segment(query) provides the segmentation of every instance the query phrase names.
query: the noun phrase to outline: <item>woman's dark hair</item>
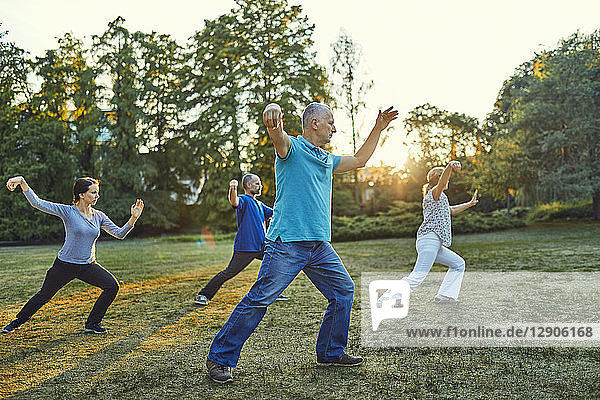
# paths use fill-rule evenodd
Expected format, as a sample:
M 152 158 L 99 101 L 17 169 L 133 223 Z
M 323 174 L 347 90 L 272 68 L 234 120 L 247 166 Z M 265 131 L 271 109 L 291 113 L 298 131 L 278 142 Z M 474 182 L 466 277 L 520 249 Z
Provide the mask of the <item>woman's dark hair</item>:
M 99 185 L 99 181 L 96 179 L 88 177 L 78 178 L 75 182 L 73 188 L 73 204 L 76 204 L 80 199 L 80 194 L 84 194 L 88 191 L 90 186 L 94 184 Z

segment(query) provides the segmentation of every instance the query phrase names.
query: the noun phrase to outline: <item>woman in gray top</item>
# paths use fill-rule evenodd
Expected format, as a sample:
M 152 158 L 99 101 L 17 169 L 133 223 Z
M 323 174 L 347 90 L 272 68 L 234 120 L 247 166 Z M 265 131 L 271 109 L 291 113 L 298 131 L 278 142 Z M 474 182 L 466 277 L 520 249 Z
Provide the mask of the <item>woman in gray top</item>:
M 119 289 L 118 283 L 112 274 L 96 262 L 95 245 L 102 229 L 116 238 L 123 239 L 132 229 L 143 210 L 143 201 L 139 199 L 131 207 L 131 217 L 125 225 L 118 227 L 102 212 L 93 208 L 99 197 L 99 182 L 92 178 L 78 178 L 73 186 L 73 205 L 55 203 L 40 199 L 28 185 L 22 175 L 7 180 L 7 188 L 12 191 L 19 185 L 32 207 L 61 218 L 65 227 L 65 241 L 52 266 L 47 272 L 42 288 L 28 301 L 13 321 L 3 329 L 3 334 L 12 332 L 28 320 L 63 287 L 75 278 L 103 289 L 85 323 L 85 333 L 106 333 L 106 329 L 99 324 L 113 301 Z
M 430 170 L 427 175 L 427 183 L 423 189 L 423 210 L 424 220 L 417 232 L 416 246 L 418 254 L 414 269 L 409 276 L 402 279 L 408 282 L 412 291 L 422 282 L 435 262 L 441 263 L 449 268 L 434 300 L 438 303 L 452 303 L 457 301 L 460 290 L 465 268 L 465 260 L 447 247 L 451 246 L 451 215 L 461 212 L 477 204 L 477 190 L 470 201 L 459 205 L 450 206 L 447 197 L 444 192 L 447 188 L 452 171 L 461 171 L 461 164 L 457 161 L 452 161 L 445 167 L 436 167 Z

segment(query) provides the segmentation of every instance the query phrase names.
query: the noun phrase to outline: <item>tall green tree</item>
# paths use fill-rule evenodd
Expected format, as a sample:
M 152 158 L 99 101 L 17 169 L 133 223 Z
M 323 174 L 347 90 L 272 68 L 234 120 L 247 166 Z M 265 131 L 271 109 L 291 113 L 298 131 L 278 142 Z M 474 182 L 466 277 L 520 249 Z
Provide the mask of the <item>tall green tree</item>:
M 577 199 L 589 196 L 593 199 L 594 218 L 600 219 L 600 157 L 599 153 L 600 143 L 600 30 L 589 35 L 577 33 L 561 41 L 556 48 L 537 55 L 519 67 L 516 72 L 504 85 L 495 106 L 497 136 L 513 142 L 518 146 L 522 161 L 515 167 L 515 175 L 522 178 L 519 187 L 536 202 Z M 517 173 L 518 168 L 533 172 L 528 177 Z
M 139 86 L 139 70 L 133 35 L 124 25 L 125 21 L 121 16 L 108 24 L 108 28 L 102 35 L 94 36 L 94 49 L 97 65 L 101 72 L 100 79 L 107 82 L 103 95 L 106 106 L 103 110 L 107 128 L 100 144 L 99 176 L 104 184 L 101 188 L 103 192 L 103 207 L 117 220 L 126 219 L 129 214 L 129 208 L 137 196 L 142 194 L 143 186 L 143 175 L 145 160 L 140 154 L 140 147 L 143 142 L 138 130 L 141 113 L 138 104 L 140 95 Z M 147 215 L 155 214 L 158 210 L 154 210 Z M 148 208 L 152 211 L 152 204 L 148 204 Z M 143 221 L 148 222 L 148 216 Z
M 61 69 L 45 68 L 41 69 L 35 68 L 36 63 L 29 63 L 24 52 L 12 43 L 4 41 L 5 33 L 0 33 L 0 168 L 3 181 L 17 174 L 25 176 L 35 190 L 43 197 L 56 201 L 68 203 L 71 198 L 70 191 L 75 168 L 74 157 L 72 157 L 72 141 L 67 124 L 56 117 L 56 113 L 63 108 L 64 99 L 59 97 L 56 90 L 52 89 L 53 82 L 60 82 Z M 54 217 L 34 211 L 22 196 L 6 191 L 0 191 L 0 240 L 36 240 L 52 238 L 57 239 L 62 236 L 62 224 Z M 33 93 L 26 77 L 37 72 L 42 83 L 40 92 Z
M 233 178 L 239 178 L 242 171 L 250 171 L 259 175 L 263 182 L 263 202 L 272 203 L 275 193 L 273 167 L 275 152 L 262 123 L 262 111 L 268 103 L 276 101 L 283 107 L 286 131 L 294 136 L 301 133 L 301 110 L 311 101 L 329 101 L 324 68 L 315 63 L 311 49 L 313 27 L 299 6 L 290 6 L 286 0 L 237 0 L 236 5 L 230 12 L 213 21 L 205 21 L 205 28 L 192 37 L 191 60 L 193 75 L 190 84 L 190 113 L 197 116 L 188 126 L 188 139 L 198 167 L 197 181 L 201 191 L 200 198 L 203 204 L 210 208 L 209 223 L 214 225 L 223 220 L 231 227 L 232 214 L 226 199 L 227 182 Z
M 421 150 L 419 157 L 425 160 L 432 166 L 446 163 L 451 160 L 473 156 L 481 152 L 485 142 L 485 138 L 482 134 L 478 119 L 461 113 L 451 112 L 444 110 L 430 104 L 424 104 L 413 109 L 404 121 L 405 127 L 408 133 L 416 132 L 417 136 L 416 143 Z
M 222 230 L 230 230 L 234 225 L 234 217 L 226 197 L 229 180 L 242 178 L 242 155 L 247 146 L 248 128 L 243 126 L 247 116 L 242 106 L 244 92 L 241 81 L 246 69 L 242 59 L 247 53 L 246 45 L 237 37 L 238 22 L 234 15 L 226 14 L 214 20 L 206 20 L 204 29 L 195 33 L 191 40 L 189 59 L 191 69 L 186 86 L 188 90 L 186 97 L 189 114 L 196 116 L 186 125 L 185 142 L 189 159 L 187 173 L 188 179 L 200 193 L 198 200 L 208 210 L 206 223 L 212 227 Z
M 33 98 L 32 106 L 44 111 L 45 115 L 62 122 L 67 130 L 64 135 L 73 136 L 73 153 L 77 161 L 77 176 L 95 176 L 98 156 L 95 152 L 97 138 L 101 128 L 102 114 L 98 106 L 100 86 L 96 84 L 97 70 L 88 64 L 87 57 L 87 51 L 80 40 L 68 33 L 58 40 L 59 48 L 52 50 L 48 50 L 43 57 L 37 58 L 33 65 L 35 70 L 42 80 L 41 89 Z
M 146 161 L 143 169 L 144 197 L 157 216 L 149 219 L 155 227 L 162 229 L 171 229 L 176 226 L 178 209 L 177 204 L 182 202 L 189 193 L 189 188 L 184 183 L 184 175 L 181 170 L 185 168 L 186 159 L 180 156 L 186 149 L 181 146 L 182 120 L 181 111 L 184 106 L 183 102 L 182 81 L 184 73 L 188 71 L 183 55 L 183 49 L 176 41 L 166 34 L 136 32 L 133 37 L 138 63 L 137 81 L 139 120 L 137 130 Z
M 334 54 L 331 60 L 332 72 L 337 81 L 336 83 L 338 95 L 342 98 L 341 104 L 343 109 L 351 122 L 353 155 L 357 150 L 357 145 L 358 133 L 355 126 L 355 118 L 359 110 L 365 106 L 364 97 L 373 84 L 372 80 L 368 80 L 361 74 L 360 65 L 361 67 L 362 52 L 358 44 L 354 42 L 351 36 L 342 30 L 335 42 L 331 46 Z M 359 192 L 358 171 L 354 169 L 354 200 L 357 205 L 360 201 Z
M 262 123 L 262 112 L 268 103 L 277 101 L 283 109 L 285 129 L 290 135 L 297 135 L 302 133 L 301 113 L 306 105 L 314 101 L 327 102 L 331 100 L 326 86 L 327 78 L 324 68 L 315 62 L 315 54 L 312 50 L 314 25 L 309 23 L 307 16 L 303 14 L 300 6 L 289 4 L 287 0 L 236 0 L 237 6 L 232 12 L 238 22 L 237 34 L 248 49 L 243 61 L 247 69 L 242 82 L 245 91 L 243 108 L 246 112 L 251 140 L 247 150 L 247 160 L 253 166 L 252 170 L 259 174 L 265 183 L 264 197 L 272 201 L 275 195 L 274 178 L 274 170 L 275 150 Z

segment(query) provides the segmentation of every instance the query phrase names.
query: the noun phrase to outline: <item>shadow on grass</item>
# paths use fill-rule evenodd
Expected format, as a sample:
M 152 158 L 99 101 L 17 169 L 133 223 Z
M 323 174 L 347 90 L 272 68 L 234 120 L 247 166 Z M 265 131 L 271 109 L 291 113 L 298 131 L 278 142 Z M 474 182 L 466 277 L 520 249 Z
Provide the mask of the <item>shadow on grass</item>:
M 123 296 L 118 296 L 109 313 L 110 319 L 107 325 L 110 333 L 106 335 L 97 335 L 78 333 L 68 333 L 56 338 L 41 337 L 33 333 L 38 330 L 37 326 L 26 326 L 12 334 L 2 336 L 4 345 L 16 344 L 1 361 L 0 378 L 7 383 L 0 388 L 0 398 L 13 394 L 18 398 L 42 398 L 55 397 L 60 393 L 68 397 L 74 390 L 79 392 L 83 390 L 82 384 L 95 380 L 109 372 L 118 373 L 120 364 L 140 353 L 164 351 L 192 338 L 199 324 L 212 326 L 221 323 L 255 279 L 255 271 L 250 270 L 244 273 L 219 293 L 224 300 L 207 308 L 199 308 L 191 303 L 191 298 L 196 291 L 199 279 L 207 279 L 208 274 L 163 277 L 149 282 L 137 282 L 123 287 Z M 46 333 L 48 324 L 58 324 L 61 329 L 74 330 L 76 322 L 58 322 L 56 318 L 73 320 L 76 314 L 82 314 L 82 307 L 77 306 L 77 312 L 58 312 L 51 306 L 46 309 L 42 320 Z M 82 298 L 81 293 L 77 292 L 55 302 L 59 309 L 71 300 Z M 177 303 L 181 307 L 172 307 Z M 93 294 L 89 298 L 95 299 Z

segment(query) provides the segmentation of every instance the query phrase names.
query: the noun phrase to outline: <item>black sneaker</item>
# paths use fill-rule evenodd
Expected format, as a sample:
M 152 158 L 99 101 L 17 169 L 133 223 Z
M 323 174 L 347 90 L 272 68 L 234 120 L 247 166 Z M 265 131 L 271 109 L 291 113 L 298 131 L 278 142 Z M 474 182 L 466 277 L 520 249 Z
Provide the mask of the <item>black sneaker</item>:
M 3 328 L 2 333 L 10 333 L 14 332 L 14 330 L 18 329 L 22 324 L 19 320 L 16 319 Z
M 198 305 L 205 306 L 207 305 L 209 301 L 207 297 L 203 295 L 196 295 L 194 299 L 194 303 Z
M 321 361 L 317 360 L 317 364 L 321 366 L 335 366 L 352 367 L 360 365 L 364 361 L 362 357 L 356 357 L 352 356 L 345 354 L 336 361 L 327 362 L 325 361 Z
M 217 363 L 207 358 L 206 362 L 206 366 L 210 377 L 213 381 L 220 383 L 227 383 L 233 381 L 233 379 L 230 367 L 227 367 Z
M 85 326 L 84 333 L 104 334 L 106 334 L 107 330 L 100 325 L 100 323 L 95 323 L 97 324 L 86 324 Z

